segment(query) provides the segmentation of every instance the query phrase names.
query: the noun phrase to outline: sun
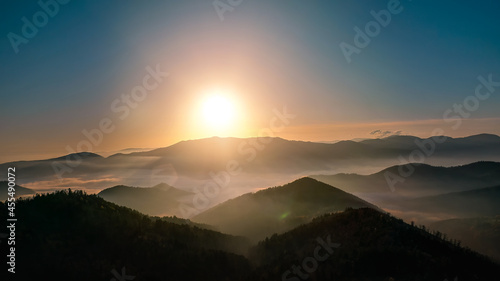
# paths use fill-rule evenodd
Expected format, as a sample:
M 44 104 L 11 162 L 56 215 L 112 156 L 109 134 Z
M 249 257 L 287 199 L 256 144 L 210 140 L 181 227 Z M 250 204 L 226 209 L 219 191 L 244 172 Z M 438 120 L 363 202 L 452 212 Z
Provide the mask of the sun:
M 222 94 L 216 94 L 209 95 L 203 102 L 202 105 L 202 116 L 206 125 L 216 129 L 224 129 L 228 127 L 233 123 L 235 116 L 235 107 L 233 102 L 229 98 Z

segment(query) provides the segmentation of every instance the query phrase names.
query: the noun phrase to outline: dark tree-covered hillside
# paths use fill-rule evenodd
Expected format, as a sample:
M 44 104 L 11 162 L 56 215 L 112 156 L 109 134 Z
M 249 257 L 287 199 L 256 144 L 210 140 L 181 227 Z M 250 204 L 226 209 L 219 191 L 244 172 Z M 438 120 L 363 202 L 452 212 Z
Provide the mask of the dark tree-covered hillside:
M 245 257 L 229 252 L 240 251 L 248 246 L 246 240 L 187 225 L 181 225 L 159 220 L 154 220 L 133 210 L 110 203 L 94 195 L 87 195 L 81 192 L 61 191 L 47 195 L 38 195 L 32 199 L 17 201 L 16 208 L 17 225 L 16 232 L 16 280 L 55 280 L 64 278 L 64 280 L 110 280 L 115 277 L 111 272 L 114 268 L 119 274 L 124 266 L 128 275 L 137 276 L 137 280 L 240 280 L 249 273 L 250 267 Z M 7 213 L 5 204 L 1 204 L 1 219 L 5 222 Z M 2 253 L 6 252 L 7 243 L 1 243 Z
M 448 240 L 440 232 L 430 233 L 424 229 L 409 225 L 400 220 L 370 208 L 348 209 L 342 212 L 323 215 L 306 224 L 285 233 L 267 238 L 252 247 L 246 239 L 200 228 L 181 219 L 180 224 L 171 222 L 179 219 L 162 219 L 149 217 L 127 208 L 110 203 L 95 195 L 87 195 L 82 192 L 62 191 L 46 195 L 38 195 L 31 199 L 19 200 L 16 205 L 16 274 L 4 279 L 5 267 L 2 273 L 2 280 L 189 280 L 249 280 L 343 280 L 407 280 L 432 281 L 453 280 L 456 275 L 459 280 L 492 280 L 491 276 L 500 276 L 500 266 L 489 259 Z M 6 221 L 7 209 L 5 203 L 0 203 L 1 220 Z M 3 237 L 0 246 L 2 253 L 7 252 L 7 245 Z M 322 260 L 311 261 L 312 257 L 321 257 Z M 122 273 L 128 277 L 133 279 L 124 279 Z M 304 265 L 310 268 L 304 272 Z
M 441 233 L 429 233 L 425 230 L 409 225 L 398 219 L 369 208 L 349 209 L 342 213 L 326 215 L 317 218 L 312 222 L 280 235 L 275 235 L 261 242 L 251 250 L 250 259 L 258 266 L 249 280 L 301 280 L 300 274 L 294 274 L 293 266 L 302 266 L 307 257 L 314 257 L 315 249 L 322 244 L 317 240 L 341 244 L 323 261 L 317 261 L 317 269 L 310 274 L 302 268 L 301 273 L 308 275 L 307 280 L 376 280 L 441 281 L 445 279 L 452 280 L 456 277 L 460 280 L 492 280 L 491 276 L 500 276 L 500 266 L 492 262 L 487 258 L 444 239 Z M 314 264 L 309 258 L 305 265 L 310 267 Z M 322 247 L 320 253 L 323 257 L 328 252 Z M 289 274 L 283 279 L 283 274 L 289 270 Z

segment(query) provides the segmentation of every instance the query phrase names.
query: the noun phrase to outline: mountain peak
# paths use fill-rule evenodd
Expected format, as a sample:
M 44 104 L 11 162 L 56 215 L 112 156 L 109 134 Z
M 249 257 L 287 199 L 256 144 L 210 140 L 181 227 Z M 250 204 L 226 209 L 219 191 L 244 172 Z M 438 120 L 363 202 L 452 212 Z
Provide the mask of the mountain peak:
M 298 179 L 292 182 L 285 185 L 286 186 L 294 185 L 311 184 L 317 184 L 326 185 L 326 184 L 310 177 L 307 177 L 307 176 Z
M 63 156 L 57 158 L 51 159 L 49 160 L 60 160 L 73 159 L 77 160 L 82 159 L 88 159 L 95 158 L 93 159 L 101 158 L 105 158 L 100 155 L 95 153 L 89 152 L 80 152 L 76 153 L 73 153 Z
M 174 189 L 176 188 L 174 187 L 173 187 L 165 183 L 160 183 L 156 185 L 151 188 L 156 189 L 157 189 L 161 190 L 166 191 L 173 188 Z
M 222 231 L 234 235 L 245 236 L 256 241 L 274 233 L 281 233 L 301 224 L 308 222 L 317 216 L 327 213 L 342 211 L 349 207 L 354 208 L 368 207 L 380 210 L 371 204 L 355 196 L 329 185 L 308 177 L 303 177 L 285 185 L 269 188 L 253 193 L 248 193 L 220 204 L 204 212 L 193 217 L 192 221 L 212 225 Z

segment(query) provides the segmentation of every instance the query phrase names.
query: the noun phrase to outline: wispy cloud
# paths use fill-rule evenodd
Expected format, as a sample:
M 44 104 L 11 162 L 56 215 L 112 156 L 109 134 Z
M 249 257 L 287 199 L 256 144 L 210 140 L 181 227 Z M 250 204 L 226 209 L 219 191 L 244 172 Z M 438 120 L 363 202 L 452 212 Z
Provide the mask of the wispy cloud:
M 380 138 L 389 137 L 387 136 L 401 135 L 402 133 L 402 131 L 401 130 L 395 131 L 389 131 L 375 130 L 369 133 L 369 134 L 373 136 L 375 136 Z
M 378 131 L 381 133 L 388 131 L 395 133 L 402 130 L 401 134 L 427 138 L 432 136 L 431 132 L 436 128 L 450 126 L 441 119 L 430 119 L 426 120 L 397 121 L 391 122 L 356 123 L 342 122 L 322 124 L 307 124 L 287 127 L 287 130 L 277 135 L 286 139 L 313 141 L 345 140 L 359 138 L 373 138 L 375 134 L 369 134 Z M 468 119 L 463 119 L 460 130 L 448 130 L 446 135 L 452 137 L 461 137 L 483 133 L 488 133 L 500 135 L 500 127 L 498 127 L 500 118 L 470 118 Z

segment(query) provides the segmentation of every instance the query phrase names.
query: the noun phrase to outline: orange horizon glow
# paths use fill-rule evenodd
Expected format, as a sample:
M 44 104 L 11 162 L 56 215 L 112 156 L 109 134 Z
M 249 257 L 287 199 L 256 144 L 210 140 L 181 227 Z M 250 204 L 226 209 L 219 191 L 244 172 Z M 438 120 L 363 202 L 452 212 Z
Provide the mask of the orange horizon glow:
M 446 123 L 442 119 L 371 123 L 340 123 L 297 125 L 290 124 L 274 136 L 289 140 L 321 142 L 370 138 L 380 138 L 381 135 L 369 133 L 377 130 L 394 132 L 401 131 L 400 135 L 411 135 L 423 138 L 431 137 L 434 129 L 441 128 L 446 136 L 457 138 L 484 133 L 500 135 L 500 128 L 494 125 L 500 124 L 500 118 L 483 118 L 479 119 L 464 119 L 462 124 L 458 130 L 453 130 L 450 123 Z M 267 127 L 264 122 L 260 127 L 254 125 L 236 129 L 232 135 L 219 135 L 208 130 L 199 132 L 193 131 L 187 135 L 185 131 L 165 136 L 156 136 L 152 134 L 134 139 L 129 138 L 112 141 L 107 141 L 92 151 L 105 157 L 124 149 L 133 148 L 143 148 L 147 150 L 169 146 L 184 140 L 192 140 L 208 138 L 216 136 L 241 138 L 258 137 L 261 130 Z M 38 151 L 28 151 L 7 153 L 2 155 L 1 163 L 25 160 L 38 160 L 58 157 L 68 154 L 63 145 L 52 144 L 45 154 Z M 495 131 L 490 128 L 497 128 Z

